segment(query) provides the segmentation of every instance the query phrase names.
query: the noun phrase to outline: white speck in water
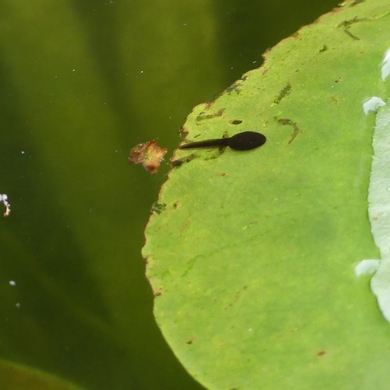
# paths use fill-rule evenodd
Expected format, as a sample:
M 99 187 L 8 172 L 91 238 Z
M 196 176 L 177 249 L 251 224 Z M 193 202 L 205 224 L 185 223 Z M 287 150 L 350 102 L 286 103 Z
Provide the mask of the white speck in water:
M 9 285 L 13 287 L 16 286 L 16 282 L 12 280 L 10 280 L 9 283 Z
M 18 304 L 17 302 L 15 306 L 17 306 L 15 307 L 19 309 L 21 306 L 22 305 L 18 302 Z
M 2 202 L 6 208 L 6 211 L 4 212 L 4 216 L 9 216 L 11 211 L 11 206 L 9 202 L 8 201 L 8 196 L 5 194 L 0 194 L 0 202 Z
M 253 332 L 253 330 L 254 329 L 250 328 L 249 327 L 248 332 L 252 333 L 250 332 Z
M 142 69 L 140 73 L 143 74 L 144 72 Z

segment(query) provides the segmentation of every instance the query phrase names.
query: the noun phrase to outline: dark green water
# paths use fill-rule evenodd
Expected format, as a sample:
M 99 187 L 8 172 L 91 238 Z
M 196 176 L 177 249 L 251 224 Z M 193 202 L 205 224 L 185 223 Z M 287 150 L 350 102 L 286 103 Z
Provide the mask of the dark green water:
M 19 0 L 2 0 L 0 4 L 0 100 L 1 104 L 0 193 L 7 193 L 13 210 L 10 217 L 0 219 L 1 244 L 0 267 L 0 358 L 23 364 L 56 374 L 88 389 L 196 389 L 200 388 L 177 362 L 161 336 L 152 316 L 152 295 L 144 275 L 144 262 L 140 255 L 144 240 L 143 233 L 152 203 L 156 200 L 159 186 L 164 180 L 163 173 L 151 176 L 139 166 L 129 166 L 127 162 L 128 150 L 137 143 L 155 138 L 171 151 L 179 142 L 177 133 L 193 106 L 210 98 L 231 84 L 245 72 L 261 65 L 261 54 L 280 40 L 334 7 L 338 1 L 248 1 L 140 1 L 42 0 L 31 3 Z

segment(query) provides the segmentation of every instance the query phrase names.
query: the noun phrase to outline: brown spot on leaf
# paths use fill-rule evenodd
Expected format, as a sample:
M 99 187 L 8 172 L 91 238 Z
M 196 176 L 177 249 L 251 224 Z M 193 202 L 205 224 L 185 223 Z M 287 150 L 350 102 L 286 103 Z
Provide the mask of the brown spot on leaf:
M 293 132 L 289 141 L 288 140 L 288 145 L 292 143 L 292 142 L 296 137 L 299 133 L 299 129 L 296 123 L 291 120 L 292 119 L 284 118 L 278 119 L 276 116 L 275 119 L 277 122 L 283 125 L 289 125 L 293 127 Z
M 171 159 L 171 167 L 178 167 L 185 163 L 189 162 L 195 158 L 196 156 L 195 154 L 191 154 L 187 156 L 174 160 Z
M 221 108 L 216 112 L 211 114 L 207 114 L 204 112 L 202 112 L 197 116 L 196 121 L 200 121 L 208 119 L 212 119 L 217 117 L 221 117 L 223 114 L 225 110 L 225 108 Z
M 160 214 L 164 211 L 165 211 L 167 205 L 165 203 L 161 203 L 155 202 L 152 205 L 151 210 L 149 210 L 153 213 Z
M 274 102 L 275 104 L 279 104 L 282 99 L 290 94 L 291 88 L 291 84 L 289 83 L 287 83 L 285 87 L 280 91 L 277 97 L 275 97 Z

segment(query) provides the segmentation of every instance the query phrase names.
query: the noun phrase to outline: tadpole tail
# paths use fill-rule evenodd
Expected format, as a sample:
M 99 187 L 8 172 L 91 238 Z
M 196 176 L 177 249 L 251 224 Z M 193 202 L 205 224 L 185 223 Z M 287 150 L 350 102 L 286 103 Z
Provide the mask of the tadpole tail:
M 200 148 L 219 147 L 224 146 L 228 146 L 229 138 L 223 138 L 221 139 L 215 139 L 193 142 L 182 145 L 179 146 L 179 149 Z

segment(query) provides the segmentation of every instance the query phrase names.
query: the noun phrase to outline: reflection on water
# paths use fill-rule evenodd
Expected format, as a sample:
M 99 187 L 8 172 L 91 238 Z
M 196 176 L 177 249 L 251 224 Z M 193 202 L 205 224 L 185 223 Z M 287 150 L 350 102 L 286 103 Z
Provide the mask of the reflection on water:
M 178 130 L 193 106 L 225 88 L 245 71 L 260 65 L 262 52 L 278 40 L 336 5 L 337 1 L 321 2 L 320 11 L 309 1 L 290 12 L 274 8 L 267 9 L 261 2 L 251 1 L 245 3 L 200 1 L 189 4 L 173 0 L 169 2 L 93 1 L 52 2 L 44 0 L 32 6 L 17 0 L 4 0 L 1 24 L 5 33 L 1 35 L 0 90 L 2 104 L 1 180 L 0 190 L 12 199 L 12 215 L 0 220 L 2 251 L 0 286 L 2 296 L 0 332 L 3 358 L 55 373 L 90 389 L 127 389 L 200 388 L 177 362 L 162 338 L 152 316 L 152 296 L 144 274 L 144 264 L 139 252 L 143 244 L 143 230 L 163 176 L 153 177 L 127 163 L 128 148 L 147 139 L 161 138 L 171 149 L 179 143 Z M 295 25 L 291 16 L 296 13 Z M 269 37 L 277 37 L 270 44 Z

